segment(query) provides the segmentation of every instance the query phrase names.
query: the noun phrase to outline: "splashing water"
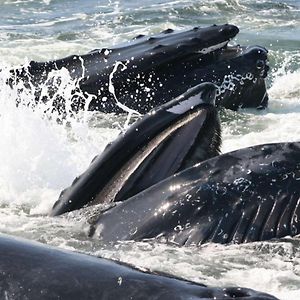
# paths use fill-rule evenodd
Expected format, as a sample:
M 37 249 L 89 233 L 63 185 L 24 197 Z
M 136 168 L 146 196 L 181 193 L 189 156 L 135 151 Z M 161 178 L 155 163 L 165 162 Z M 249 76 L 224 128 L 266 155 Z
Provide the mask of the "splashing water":
M 126 121 L 123 127 L 118 123 L 120 128 L 122 132 L 125 132 L 128 128 L 131 120 L 133 116 L 141 117 L 141 114 L 135 110 L 129 108 L 125 105 L 118 101 L 118 100 L 115 93 L 115 89 L 112 81 L 113 79 L 113 77 L 119 66 L 121 66 L 121 71 L 123 71 L 127 68 L 125 64 L 119 61 L 117 61 L 114 66 L 113 71 L 110 73 L 109 78 L 109 91 L 113 96 L 116 102 L 116 105 L 122 109 L 123 111 L 128 113 L 127 116 Z
M 104 128 L 93 128 L 89 126 L 90 113 L 85 109 L 79 116 L 74 116 L 71 106 L 71 101 L 66 101 L 68 115 L 61 116 L 58 111 L 53 111 L 53 99 L 59 95 L 69 100 L 75 84 L 71 79 L 68 72 L 64 70 L 55 75 L 60 77 L 59 84 L 55 85 L 56 89 L 55 95 L 51 97 L 46 93 L 48 86 L 42 87 L 42 96 L 46 96 L 51 99 L 45 102 L 40 101 L 36 106 L 34 95 L 28 88 L 22 87 L 23 82 L 18 82 L 13 88 L 7 83 L 10 76 L 8 68 L 3 66 L 0 76 L 0 112 L 1 127 L 0 131 L 2 138 L 0 142 L 1 148 L 1 155 L 7 163 L 1 165 L 2 182 L 0 191 L 3 195 L 0 199 L 1 204 L 33 204 L 30 198 L 30 191 L 33 192 L 34 198 L 39 197 L 39 193 L 49 191 L 53 200 L 45 199 L 45 207 L 41 212 L 48 212 L 59 192 L 63 187 L 69 184 L 73 178 L 73 174 L 82 172 L 90 160 L 92 156 L 98 154 L 108 141 L 118 134 L 116 130 L 106 130 L 107 134 L 101 134 Z M 21 99 L 18 106 L 16 106 L 16 99 Z M 48 79 L 54 77 L 50 72 Z M 62 165 L 66 168 L 61 170 Z M 110 139 L 109 133 L 113 135 Z

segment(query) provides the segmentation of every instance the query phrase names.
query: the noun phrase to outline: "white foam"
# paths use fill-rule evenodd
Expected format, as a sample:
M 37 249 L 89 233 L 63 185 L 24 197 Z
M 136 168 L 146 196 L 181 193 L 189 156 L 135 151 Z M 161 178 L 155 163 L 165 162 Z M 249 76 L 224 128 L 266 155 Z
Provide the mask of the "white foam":
M 284 114 L 270 112 L 259 115 L 254 115 L 251 113 L 247 113 L 247 110 L 242 111 L 244 115 L 242 119 L 237 119 L 241 116 L 238 114 L 237 118 L 229 122 L 224 122 L 222 131 L 223 141 L 222 151 L 227 152 L 250 146 L 259 144 L 281 142 L 291 142 L 300 140 L 300 128 L 296 125 L 300 123 L 300 116 L 299 112 L 291 112 L 290 108 L 287 108 L 288 112 Z M 295 104 L 296 108 L 300 109 L 300 105 Z
M 276 99 L 298 99 L 298 102 L 300 102 L 299 97 L 300 99 L 300 68 L 299 70 L 291 71 L 287 71 L 287 73 L 281 74 L 277 76 L 276 76 L 270 89 L 269 90 L 269 94 L 271 98 Z
M 299 256 L 293 253 L 293 244 L 289 242 L 273 243 L 254 243 L 246 245 L 232 245 L 228 246 L 211 244 L 199 248 L 176 248 L 162 244 L 153 243 L 145 243 L 128 242 L 120 244 L 112 252 L 112 249 L 101 249 L 95 253 L 93 250 L 88 253 L 108 258 L 125 261 L 142 269 L 147 269 L 153 271 L 161 271 L 177 275 L 184 278 L 212 286 L 241 286 L 269 293 L 285 300 L 298 299 L 299 291 L 297 287 L 300 283 L 299 274 L 295 273 L 295 267 L 297 267 Z

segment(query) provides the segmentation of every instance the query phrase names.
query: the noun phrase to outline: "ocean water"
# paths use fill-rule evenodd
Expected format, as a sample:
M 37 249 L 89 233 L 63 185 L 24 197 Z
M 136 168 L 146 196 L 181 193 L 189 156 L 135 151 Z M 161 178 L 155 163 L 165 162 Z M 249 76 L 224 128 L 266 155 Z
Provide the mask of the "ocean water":
M 104 245 L 101 241 L 91 240 L 86 237 L 87 228 L 84 215 L 77 213 L 57 218 L 49 218 L 47 214 L 63 188 L 69 185 L 73 179 L 85 169 L 95 155 L 101 152 L 107 143 L 113 140 L 125 124 L 126 116 L 122 118 L 85 112 L 77 119 L 69 117 L 58 123 L 43 114 L 44 106 L 34 111 L 27 107 L 15 107 L 16 92 L 10 89 L 6 83 L 9 68 L 35 60 L 41 61 L 63 57 L 72 54 L 83 54 L 93 49 L 107 46 L 130 39 L 139 34 L 155 33 L 168 28 L 180 29 L 214 24 L 233 23 L 241 29 L 234 43 L 245 45 L 260 45 L 268 48 L 271 71 L 267 80 L 270 99 L 269 108 L 263 111 L 245 109 L 238 112 L 222 111 L 223 143 L 223 152 L 261 143 L 300 140 L 300 1 L 208 0 L 183 0 L 179 1 L 151 0 L 105 1 L 87 0 L 0 0 L 0 160 L 0 232 L 31 239 L 57 246 L 115 259 L 153 270 L 159 270 L 211 285 L 239 285 L 271 293 L 281 299 L 290 300 L 300 299 L 300 241 L 297 237 L 268 242 L 260 242 L 242 245 L 206 245 L 200 248 L 179 248 L 151 242 L 130 242 L 113 245 Z M 68 74 L 63 74 L 62 92 L 67 96 L 70 91 Z M 24 93 L 23 99 L 27 104 L 33 100 L 30 94 Z

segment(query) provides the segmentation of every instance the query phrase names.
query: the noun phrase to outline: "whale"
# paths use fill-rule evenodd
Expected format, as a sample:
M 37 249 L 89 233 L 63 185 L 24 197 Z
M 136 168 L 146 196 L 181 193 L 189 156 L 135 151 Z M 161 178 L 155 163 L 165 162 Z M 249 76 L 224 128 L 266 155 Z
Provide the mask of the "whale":
M 123 113 L 130 110 L 143 115 L 156 107 L 168 102 L 184 93 L 189 89 L 203 82 L 212 82 L 219 86 L 215 104 L 229 109 L 236 110 L 242 107 L 263 108 L 267 106 L 268 100 L 265 83 L 265 78 L 269 69 L 267 59 L 267 50 L 259 46 L 242 47 L 238 46 L 229 46 L 228 42 L 234 38 L 239 31 L 238 27 L 228 24 L 205 27 L 195 27 L 189 30 L 177 31 L 170 29 L 165 30 L 159 34 L 149 36 L 139 35 L 132 40 L 109 48 L 96 49 L 84 55 L 73 55 L 61 59 L 44 62 L 31 61 L 28 65 L 12 69 L 9 82 L 12 87 L 17 86 L 17 91 L 29 90 L 35 100 L 30 105 L 34 107 L 40 103 L 51 102 L 50 111 L 62 114 L 88 109 L 109 113 Z M 59 93 L 62 75 L 53 75 L 55 71 L 63 71 L 66 70 L 74 83 L 71 88 L 73 92 L 67 97 Z M 22 92 L 16 103 L 22 103 Z
M 133 240 L 155 239 L 180 246 L 199 246 L 205 243 L 243 243 L 275 239 L 300 234 L 300 142 L 264 144 L 237 150 L 211 158 L 164 180 L 99 215 L 97 220 L 91 225 L 90 235 L 106 242 Z
M 251 147 L 220 155 L 221 131 L 218 112 L 214 104 L 217 88 L 213 83 L 203 83 L 158 108 L 151 111 L 133 125 L 105 149 L 103 153 L 95 158 L 85 172 L 76 178 L 71 185 L 61 192 L 49 215 L 55 216 L 85 207 L 100 204 L 115 204 L 104 212 L 97 212 L 89 221 L 90 225 L 89 236 L 111 242 L 122 240 L 141 240 L 155 238 L 182 246 L 199 245 L 209 242 L 220 243 L 241 243 L 259 241 L 298 235 L 300 228 L 298 222 L 300 210 L 299 164 L 300 160 L 299 143 L 288 143 L 268 144 Z
M 28 240 L 1 234 L 0 239 L 0 295 L 1 299 L 19 300 L 24 299 L 36 300 L 59 299 L 65 300 L 69 299 L 110 300 L 148 299 L 181 300 L 186 299 L 201 300 L 214 299 L 277 300 L 273 296 L 250 289 L 237 287 L 211 287 L 158 272 L 142 271 L 128 265 L 106 259 L 64 250 Z
M 127 131 L 119 136 L 115 141 L 106 147 L 102 154 L 94 158 L 91 164 L 83 174 L 75 178 L 71 186 L 62 191 L 58 199 L 51 210 L 50 215 L 55 216 L 81 208 L 87 205 L 93 205 L 101 203 L 108 203 L 125 200 L 164 179 L 201 161 L 220 154 L 221 134 L 219 116 L 215 106 L 217 86 L 211 83 L 202 83 L 190 89 L 183 94 L 169 102 L 149 112 L 129 127 Z

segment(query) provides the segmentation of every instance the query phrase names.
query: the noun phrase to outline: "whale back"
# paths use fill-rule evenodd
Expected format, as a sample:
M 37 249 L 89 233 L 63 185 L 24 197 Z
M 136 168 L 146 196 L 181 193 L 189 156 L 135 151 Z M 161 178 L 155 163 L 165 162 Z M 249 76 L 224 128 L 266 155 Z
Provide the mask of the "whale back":
M 156 272 L 151 273 L 139 270 L 127 265 L 110 260 L 63 250 L 18 238 L 1 235 L 0 240 L 0 299 L 11 299 L 50 300 L 54 299 L 111 300 L 121 300 L 134 299 L 139 300 L 148 299 L 153 300 L 164 299 L 177 300 L 190 299 L 197 300 L 214 299 L 218 300 L 225 299 L 243 299 L 252 300 L 256 299 L 267 300 L 277 300 L 270 295 L 245 288 L 235 287 L 227 287 L 223 288 L 211 287 L 185 280 L 169 275 Z

